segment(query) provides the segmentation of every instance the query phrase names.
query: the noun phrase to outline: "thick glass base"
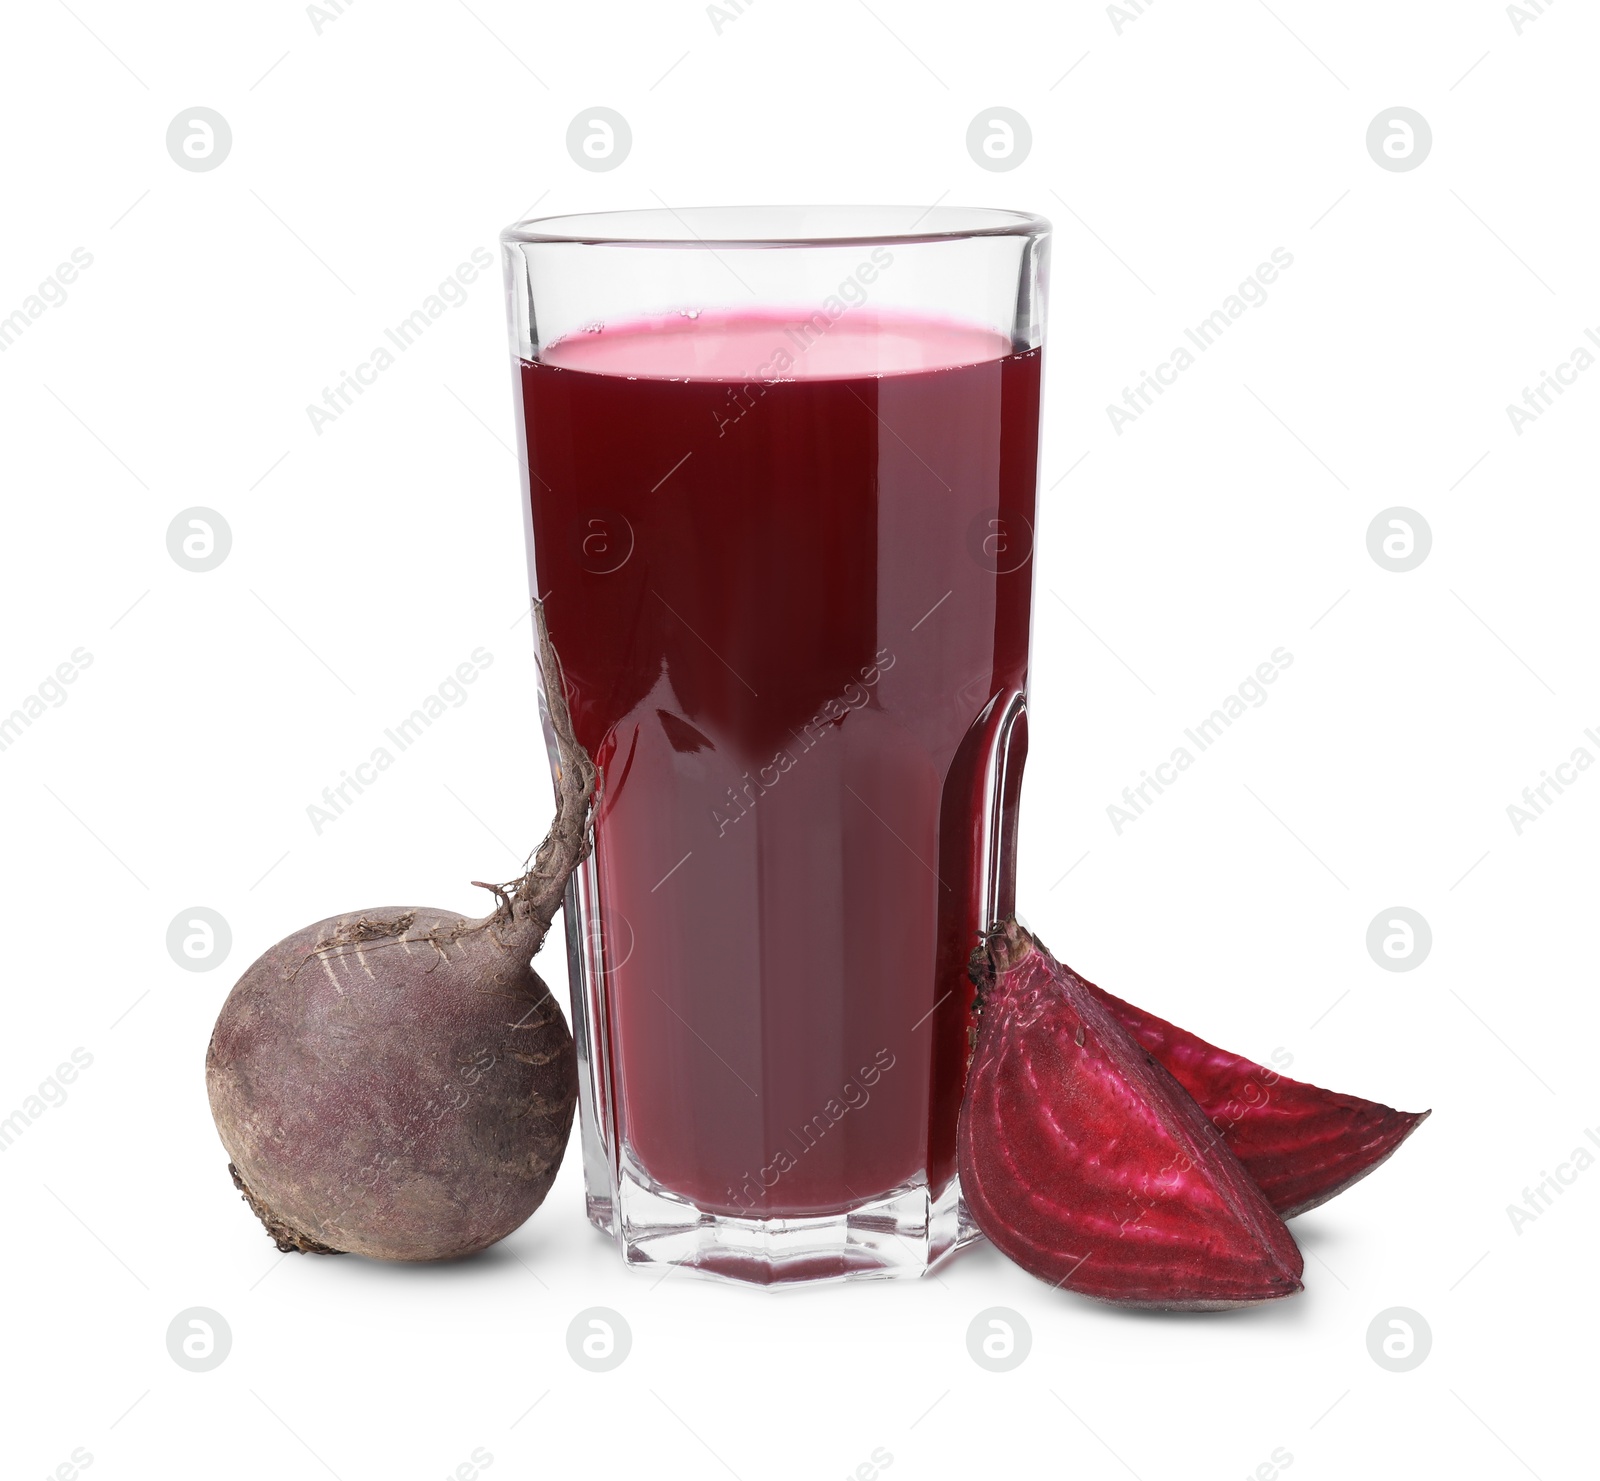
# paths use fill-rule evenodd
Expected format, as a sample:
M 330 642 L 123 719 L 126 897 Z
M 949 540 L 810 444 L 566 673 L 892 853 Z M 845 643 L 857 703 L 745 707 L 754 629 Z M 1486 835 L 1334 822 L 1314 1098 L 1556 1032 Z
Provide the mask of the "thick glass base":
M 955 1180 L 935 1199 L 924 1184 L 907 1186 L 837 1214 L 819 1217 L 747 1219 L 702 1212 L 684 1199 L 653 1186 L 638 1169 L 625 1165 L 610 1198 L 590 1188 L 588 1207 L 591 1222 L 618 1242 L 625 1260 L 632 1266 L 674 1268 L 717 1279 L 767 1286 L 851 1279 L 916 1277 L 925 1274 L 955 1250 L 979 1236 L 960 1200 Z

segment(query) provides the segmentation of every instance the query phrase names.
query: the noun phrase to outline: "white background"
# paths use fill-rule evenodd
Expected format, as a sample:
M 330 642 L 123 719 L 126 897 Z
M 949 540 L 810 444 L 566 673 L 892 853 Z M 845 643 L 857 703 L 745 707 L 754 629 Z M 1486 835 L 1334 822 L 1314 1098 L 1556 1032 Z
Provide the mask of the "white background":
M 883 1447 L 895 1476 L 1249 1477 L 1281 1447 L 1292 1477 L 1574 1477 L 1589 1470 L 1597 1169 L 1517 1233 L 1506 1211 L 1594 1127 L 1593 770 L 1517 835 L 1505 809 L 1600 726 L 1592 646 L 1597 367 L 1518 436 L 1504 410 L 1598 326 L 1593 12 L 1567 3 L 1518 28 L 1500 3 L 1157 3 L 1119 27 L 1100 5 L 762 0 L 721 28 L 689 0 L 533 9 L 498 0 L 353 5 L 319 30 L 300 5 L 15 0 L 4 16 L 2 318 L 80 247 L 94 264 L 0 356 L 5 525 L 0 710 L 8 713 L 80 645 L 94 661 L 0 759 L 6 937 L 0 1116 L 11 1113 L 79 1046 L 94 1062 L 0 1157 L 4 1474 L 42 1477 L 82 1446 L 97 1477 L 447 1477 L 480 1446 L 497 1474 L 843 1477 Z M 1302 1297 L 1218 1318 L 1132 1315 L 1052 1291 L 981 1249 L 925 1280 L 772 1293 L 629 1273 L 584 1220 L 577 1157 L 525 1229 L 476 1261 L 430 1269 L 275 1254 L 230 1187 L 203 1093 L 204 1043 L 232 979 L 273 939 L 332 912 L 387 902 L 481 909 L 467 879 L 511 872 L 549 816 L 534 691 L 499 269 L 319 437 L 304 408 L 524 210 L 880 198 L 1024 207 L 1056 222 L 1020 908 L 1060 955 L 1113 990 L 1253 1055 L 1289 1050 L 1294 1075 L 1435 1115 L 1388 1167 L 1293 1227 L 1308 1256 Z M 496 660 L 460 707 L 320 837 L 304 809 L 478 645 Z M 1104 410 L 1279 246 L 1295 258 L 1268 297 L 1120 437 Z M 1295 658 L 1270 695 L 1120 836 L 1105 810 L 1278 645 Z M 565 152 L 568 121 L 597 104 L 628 117 L 634 151 L 613 173 L 584 172 Z M 234 943 L 219 971 L 183 972 L 165 952 L 167 923 L 195 904 L 222 912 Z M 567 1322 L 590 1305 L 623 1313 L 634 1349 L 613 1373 L 583 1372 L 566 1354 Z M 1435 944 L 1414 972 L 1381 971 L 1364 948 L 1368 922 L 1394 904 L 1422 912 Z M 1012 172 L 981 171 L 965 151 L 968 122 L 999 104 L 1031 121 L 1033 153 Z M 168 522 L 195 504 L 222 512 L 235 542 L 219 569 L 195 575 L 167 555 Z M 1369 121 L 1398 104 L 1430 121 L 1433 152 L 1411 173 L 1380 169 L 1364 145 Z M 194 1375 L 167 1357 L 168 1322 L 193 1305 L 223 1314 L 234 1344 L 219 1369 Z M 1022 1313 L 1034 1345 L 1014 1372 L 986 1373 L 966 1353 L 968 1323 L 991 1305 Z M 229 120 L 233 150 L 213 172 L 182 171 L 164 147 L 170 120 L 199 105 Z M 1427 561 L 1396 575 L 1368 556 L 1367 525 L 1395 504 L 1421 512 L 1434 534 Z M 1434 1343 L 1421 1367 L 1391 1374 L 1367 1354 L 1368 1323 L 1394 1305 L 1423 1314 Z M 562 995 L 558 932 L 540 964 Z

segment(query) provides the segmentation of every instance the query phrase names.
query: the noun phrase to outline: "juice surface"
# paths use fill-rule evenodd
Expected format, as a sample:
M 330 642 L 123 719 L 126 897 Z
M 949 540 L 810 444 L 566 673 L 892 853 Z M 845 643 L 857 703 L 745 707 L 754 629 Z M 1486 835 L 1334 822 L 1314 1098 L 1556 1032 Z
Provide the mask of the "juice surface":
M 604 772 L 592 863 L 608 955 L 603 991 L 616 1135 L 644 1177 L 712 1212 L 761 1217 L 833 1213 L 926 1177 L 937 1193 L 950 1179 L 972 992 L 964 971 L 979 925 L 984 781 L 1001 715 L 1026 685 L 1040 380 L 1040 357 L 985 329 L 854 309 L 833 322 L 779 313 L 677 316 L 570 336 L 520 367 L 536 581 L 565 670 L 576 733 Z

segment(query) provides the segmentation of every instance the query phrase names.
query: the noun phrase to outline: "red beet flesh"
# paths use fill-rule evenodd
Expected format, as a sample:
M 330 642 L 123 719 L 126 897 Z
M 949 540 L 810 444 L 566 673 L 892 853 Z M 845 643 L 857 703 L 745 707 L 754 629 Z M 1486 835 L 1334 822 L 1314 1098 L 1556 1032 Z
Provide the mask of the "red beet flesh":
M 1042 1280 L 1099 1299 L 1132 1306 L 1205 1310 L 1255 1303 L 1298 1292 L 1304 1262 L 1285 1225 L 1194 1100 L 1160 1063 L 1134 1040 L 1107 1005 L 1013 920 L 995 929 L 973 961 L 980 980 L 981 1021 L 957 1133 L 963 1196 L 980 1229 L 1005 1255 Z
M 1406 1113 L 1375 1102 L 1301 1083 L 1210 1043 L 1077 977 L 1068 967 L 1058 969 L 1098 998 L 1137 1042 L 1160 1062 L 1196 1101 L 1283 1220 L 1304 1212 L 1339 1194 L 1387 1160 L 1430 1113 Z

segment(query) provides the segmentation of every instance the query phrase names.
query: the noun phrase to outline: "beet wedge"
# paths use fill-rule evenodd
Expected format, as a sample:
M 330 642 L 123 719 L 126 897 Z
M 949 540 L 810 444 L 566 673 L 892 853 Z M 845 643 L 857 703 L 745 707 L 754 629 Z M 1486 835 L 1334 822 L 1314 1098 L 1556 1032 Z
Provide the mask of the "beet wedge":
M 1068 967 L 1058 968 L 1105 1004 L 1133 1038 L 1173 1075 L 1197 1102 L 1283 1220 L 1305 1212 L 1342 1192 L 1387 1160 L 1431 1112 L 1405 1113 L 1379 1103 L 1298 1082 L 1204 1040 L 1077 977 Z
M 972 960 L 982 1013 L 957 1133 L 963 1198 L 982 1232 L 1010 1259 L 1046 1282 L 1101 1300 L 1140 1307 L 1210 1310 L 1261 1302 L 1300 1291 L 1303 1262 L 1294 1240 L 1261 1191 L 1178 1081 L 1128 1033 L 1107 1005 L 1012 919 L 990 932 Z

